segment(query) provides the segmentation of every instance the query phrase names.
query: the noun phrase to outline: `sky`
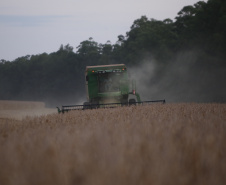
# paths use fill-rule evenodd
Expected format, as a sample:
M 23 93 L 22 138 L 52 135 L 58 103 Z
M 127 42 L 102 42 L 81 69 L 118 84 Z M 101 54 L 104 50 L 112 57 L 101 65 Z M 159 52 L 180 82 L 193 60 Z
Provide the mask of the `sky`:
M 82 42 L 92 37 L 96 42 L 104 44 L 109 40 L 113 45 L 117 40 L 119 35 L 126 35 L 135 20 L 144 15 L 151 19 L 163 20 L 167 18 L 174 19 L 179 11 L 185 6 L 189 5 L 193 5 L 200 0 L 109 0 L 37 0 L 1 0 L 0 5 L 0 59 L 11 61 L 15 60 L 16 58 L 28 55 L 37 55 L 45 52 L 48 53 L 55 52 L 60 48 L 61 44 L 66 45 L 68 44 L 73 47 L 75 52 L 81 41 Z

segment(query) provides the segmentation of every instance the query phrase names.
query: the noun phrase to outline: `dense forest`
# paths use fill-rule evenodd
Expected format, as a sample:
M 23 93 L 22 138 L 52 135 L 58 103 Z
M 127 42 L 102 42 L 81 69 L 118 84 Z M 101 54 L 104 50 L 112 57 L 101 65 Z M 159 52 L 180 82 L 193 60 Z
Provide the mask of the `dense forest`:
M 206 2 L 200 1 L 193 5 L 183 7 L 178 13 L 174 20 L 166 18 L 162 21 L 142 16 L 138 19 L 134 21 L 129 31 L 124 35 L 119 35 L 117 42 L 113 45 L 109 40 L 104 44 L 97 43 L 91 36 L 88 40 L 82 41 L 75 51 L 69 44 L 60 46 L 58 51 L 49 54 L 45 53 L 37 55 L 29 55 L 17 58 L 13 61 L 7 61 L 3 59 L 0 62 L 0 100 L 23 100 L 42 101 L 46 102 L 47 106 L 54 106 L 64 104 L 82 103 L 85 99 L 85 79 L 84 75 L 85 67 L 89 65 L 112 64 L 123 63 L 127 65 L 131 77 L 137 81 L 137 90 L 141 95 L 141 100 L 164 99 L 168 102 L 226 102 L 226 27 L 226 0 L 209 0 Z

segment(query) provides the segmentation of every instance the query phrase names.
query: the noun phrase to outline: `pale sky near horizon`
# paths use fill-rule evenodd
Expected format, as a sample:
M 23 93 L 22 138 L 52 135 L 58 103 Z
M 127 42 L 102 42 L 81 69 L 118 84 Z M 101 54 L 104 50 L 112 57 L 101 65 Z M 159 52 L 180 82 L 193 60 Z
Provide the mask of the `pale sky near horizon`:
M 179 11 L 185 6 L 189 5 L 193 5 L 199 1 L 199 0 L 129 0 L 84 0 L 80 1 L 76 0 L 41 0 L 37 1 L 31 0 L 2 0 L 0 3 L 0 28 L 1 32 L 0 37 L 0 60 L 3 59 L 11 61 L 19 57 L 44 53 L 44 52 L 49 53 L 57 51 L 62 43 L 64 45 L 69 44 L 74 47 L 74 51 L 76 51 L 76 47 L 83 41 L 92 37 L 96 42 L 105 44 L 109 39 L 113 45 L 117 40 L 118 35 L 126 35 L 132 25 L 134 20 L 139 19 L 142 15 L 159 20 L 163 20 L 167 18 L 174 19 Z

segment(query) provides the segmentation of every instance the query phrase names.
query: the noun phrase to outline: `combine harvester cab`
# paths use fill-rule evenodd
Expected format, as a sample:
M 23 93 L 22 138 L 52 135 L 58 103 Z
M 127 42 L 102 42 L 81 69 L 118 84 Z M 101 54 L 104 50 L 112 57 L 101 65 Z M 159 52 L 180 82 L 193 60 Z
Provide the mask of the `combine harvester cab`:
M 94 105 L 107 104 L 115 103 L 118 104 L 123 104 L 127 105 L 129 101 L 135 101 L 135 99 L 131 99 L 128 101 L 129 96 L 133 91 L 136 98 L 137 96 L 137 101 L 140 101 L 140 97 L 138 93 L 136 93 L 135 89 L 131 92 L 129 92 L 129 86 L 130 84 L 126 67 L 124 64 L 119 64 L 118 65 L 114 65 L 92 66 L 88 66 L 87 65 L 85 74 L 86 78 L 86 86 L 87 102 L 85 102 L 86 106 L 88 104 Z
M 136 91 L 136 84 L 134 80 L 129 80 L 126 66 L 123 64 L 113 64 L 115 65 L 110 65 L 88 66 L 86 68 L 85 75 L 86 89 L 87 101 L 82 105 L 76 105 L 62 106 L 62 110 L 58 108 L 58 112 L 66 112 L 70 110 L 78 110 L 102 108 L 110 108 L 120 106 L 124 106 L 140 104 L 146 104 L 156 102 L 160 102 L 165 103 L 165 100 L 148 101 L 142 102 L 139 95 Z M 133 94 L 133 98 L 129 98 L 132 96 Z

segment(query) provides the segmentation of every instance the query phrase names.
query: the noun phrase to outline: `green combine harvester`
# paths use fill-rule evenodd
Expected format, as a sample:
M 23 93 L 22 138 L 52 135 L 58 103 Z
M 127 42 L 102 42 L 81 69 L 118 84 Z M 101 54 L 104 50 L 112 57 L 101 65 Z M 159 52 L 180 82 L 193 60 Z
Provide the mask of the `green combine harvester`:
M 110 65 L 88 66 L 87 65 L 85 73 L 86 89 L 87 101 L 82 105 L 74 105 L 62 106 L 61 109 L 57 107 L 59 113 L 63 113 L 72 110 L 83 110 L 88 109 L 107 108 L 111 108 L 121 106 L 125 106 L 142 104 L 156 103 L 160 102 L 161 103 L 165 103 L 165 100 L 145 101 L 141 101 L 140 96 L 136 91 L 136 85 L 135 81 L 128 78 L 128 74 L 126 66 L 123 64 L 113 64 L 115 65 Z

